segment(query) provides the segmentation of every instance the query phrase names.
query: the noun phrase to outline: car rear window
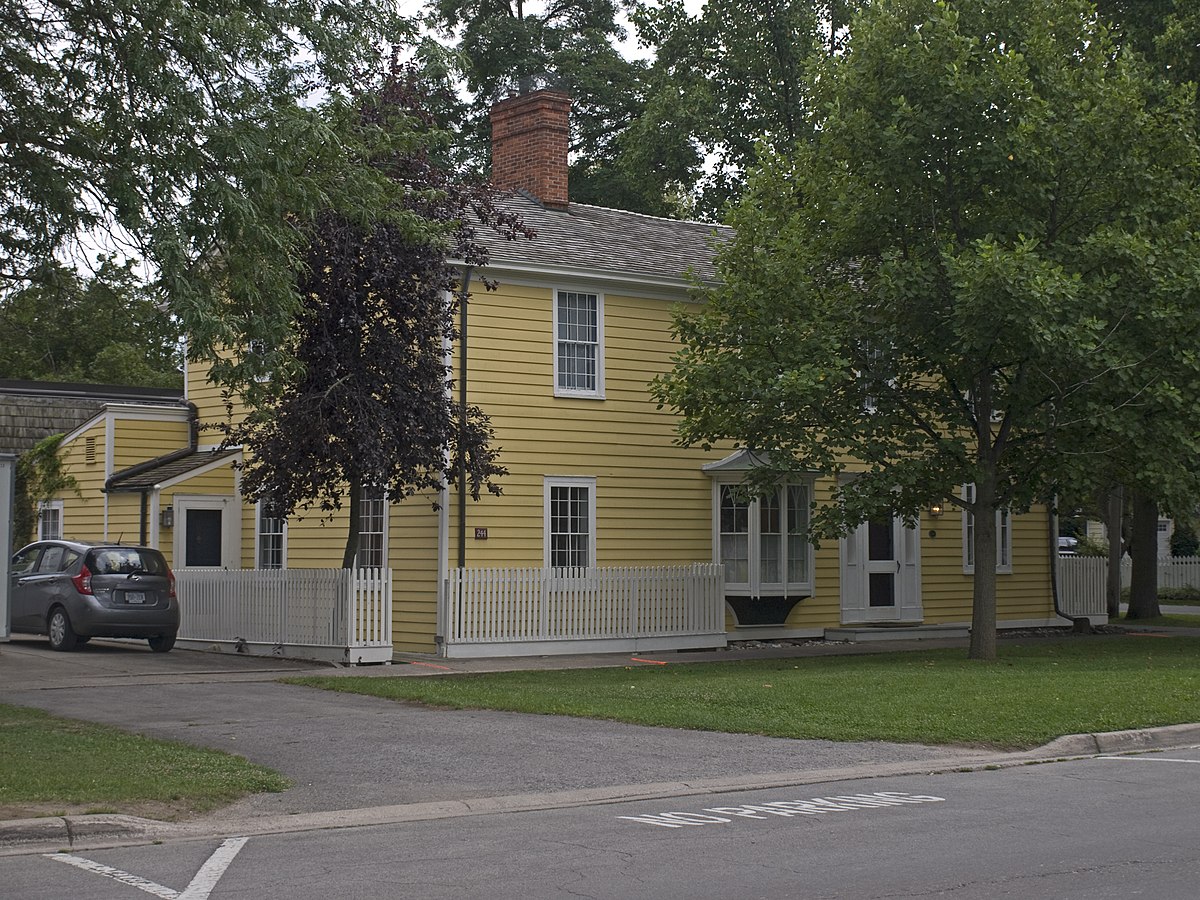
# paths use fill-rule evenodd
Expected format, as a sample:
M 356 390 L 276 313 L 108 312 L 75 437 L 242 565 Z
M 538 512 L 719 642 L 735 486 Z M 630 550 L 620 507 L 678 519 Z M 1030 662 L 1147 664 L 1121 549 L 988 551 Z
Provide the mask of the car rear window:
M 94 575 L 116 575 L 143 572 L 155 575 L 167 575 L 167 567 L 164 559 L 158 551 L 133 548 L 107 548 L 92 551 L 87 566 Z

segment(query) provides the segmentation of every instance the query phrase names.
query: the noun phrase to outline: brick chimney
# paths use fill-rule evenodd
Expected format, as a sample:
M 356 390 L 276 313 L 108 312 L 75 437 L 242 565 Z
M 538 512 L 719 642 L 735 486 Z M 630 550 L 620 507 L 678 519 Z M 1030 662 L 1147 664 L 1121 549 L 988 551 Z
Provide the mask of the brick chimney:
M 568 203 L 568 151 L 570 96 L 563 92 L 547 88 L 503 100 L 493 105 L 490 112 L 492 131 L 492 183 L 501 190 L 523 189 L 534 195 L 548 208 L 566 210 Z

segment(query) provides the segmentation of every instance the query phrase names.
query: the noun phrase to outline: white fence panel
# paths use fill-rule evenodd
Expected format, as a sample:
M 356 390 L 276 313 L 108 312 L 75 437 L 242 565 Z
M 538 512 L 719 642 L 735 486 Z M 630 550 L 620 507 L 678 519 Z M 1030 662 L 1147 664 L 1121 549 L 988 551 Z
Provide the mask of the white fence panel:
M 1059 599 L 1064 611 L 1073 616 L 1094 616 L 1106 614 L 1106 583 L 1108 567 L 1107 557 L 1059 557 Z M 1193 587 L 1200 589 L 1200 558 L 1192 557 L 1159 558 L 1157 568 L 1158 589 Z M 1121 563 L 1121 582 L 1123 590 L 1130 586 L 1132 563 L 1128 557 L 1123 557 Z
M 1200 557 L 1173 557 L 1169 558 L 1160 558 L 1158 562 L 1158 585 L 1160 589 L 1167 588 L 1200 588 Z M 1128 572 L 1124 583 L 1128 584 Z M 1129 568 L 1127 563 L 1123 568 Z
M 444 640 L 450 655 L 473 655 L 468 648 L 489 646 L 488 655 L 523 652 L 578 652 L 582 649 L 650 648 L 657 641 L 661 647 L 710 646 L 724 645 L 724 595 L 723 566 L 699 563 L 687 566 L 587 568 L 481 568 L 452 570 L 448 582 Z
M 230 644 L 247 653 L 255 645 L 269 645 L 274 654 L 350 662 L 389 662 L 391 658 L 392 572 L 384 569 L 279 569 L 245 570 L 181 569 L 175 571 L 181 614 L 180 640 L 197 644 Z
M 1106 597 L 1107 561 L 1104 557 L 1059 557 L 1058 582 L 1059 605 L 1066 614 L 1074 618 L 1078 618 L 1107 615 Z

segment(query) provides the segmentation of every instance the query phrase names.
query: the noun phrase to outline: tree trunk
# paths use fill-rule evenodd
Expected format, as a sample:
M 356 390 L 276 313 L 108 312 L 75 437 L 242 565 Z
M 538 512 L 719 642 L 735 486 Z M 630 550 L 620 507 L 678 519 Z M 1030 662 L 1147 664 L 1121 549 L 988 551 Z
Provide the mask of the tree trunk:
M 349 500 L 348 511 L 349 519 L 346 544 L 343 559 L 342 567 L 346 569 L 355 568 L 359 545 L 362 487 L 360 483 L 352 479 L 348 486 Z
M 974 560 L 972 620 L 968 658 L 976 660 L 994 660 L 996 656 L 997 619 L 996 570 L 997 549 L 995 483 L 975 485 L 973 556 Z
M 1109 540 L 1108 563 L 1106 588 L 1107 614 L 1111 620 L 1116 620 L 1120 614 L 1121 572 L 1121 562 L 1123 550 L 1123 534 L 1122 523 L 1124 507 L 1124 488 L 1120 485 L 1116 485 L 1108 492 L 1106 507 L 1106 524 Z
M 1132 561 L 1132 571 L 1129 604 L 1127 619 L 1144 619 L 1157 617 L 1161 614 L 1157 594 L 1158 524 L 1158 507 L 1154 498 L 1140 491 L 1133 493 L 1133 516 L 1130 546 Z

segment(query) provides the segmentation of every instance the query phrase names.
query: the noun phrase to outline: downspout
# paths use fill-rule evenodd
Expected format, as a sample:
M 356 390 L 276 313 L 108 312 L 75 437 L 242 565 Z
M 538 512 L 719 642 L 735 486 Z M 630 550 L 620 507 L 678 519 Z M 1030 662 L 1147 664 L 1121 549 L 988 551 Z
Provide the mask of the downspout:
M 465 449 L 468 369 L 467 362 L 468 340 L 468 295 L 473 266 L 464 265 L 459 296 L 460 314 L 459 432 L 458 437 L 458 458 L 457 463 L 459 468 L 458 489 L 458 568 L 466 568 L 466 492 Z

